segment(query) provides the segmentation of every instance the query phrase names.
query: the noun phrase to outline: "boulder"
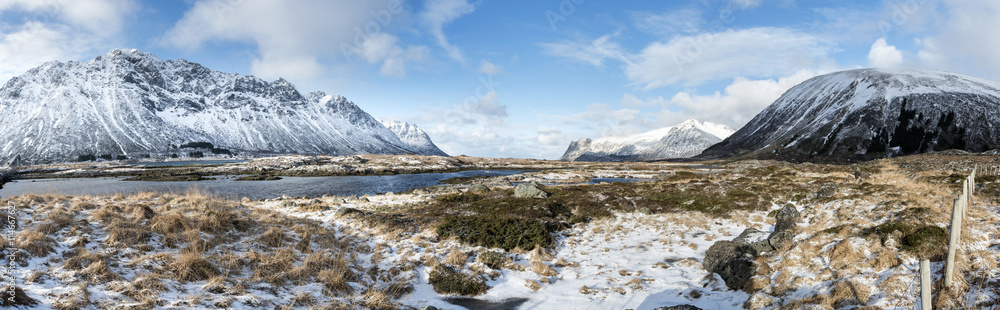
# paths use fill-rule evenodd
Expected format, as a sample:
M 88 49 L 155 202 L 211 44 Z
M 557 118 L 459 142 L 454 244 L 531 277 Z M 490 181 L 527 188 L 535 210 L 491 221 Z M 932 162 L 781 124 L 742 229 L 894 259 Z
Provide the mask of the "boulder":
M 800 217 L 800 213 L 793 205 L 787 205 L 780 209 L 775 218 L 777 220 L 774 227 L 774 233 L 785 231 L 794 231 L 796 228 L 796 223 Z
M 684 305 L 671 306 L 659 307 L 653 309 L 655 310 L 703 310 L 703 309 L 692 305 L 686 304 Z
M 490 191 L 490 190 L 486 185 L 480 184 L 475 184 L 475 185 L 470 186 L 466 193 L 481 194 L 486 193 Z
M 541 189 L 539 184 L 535 182 L 529 183 L 523 183 L 516 185 L 514 193 L 515 197 L 522 198 L 546 198 L 550 197 L 550 194 Z
M 642 207 L 635 211 L 637 212 L 645 215 L 649 215 L 653 213 L 652 210 L 647 207 Z
M 789 250 L 792 246 L 794 235 L 791 231 L 788 230 L 784 231 L 776 231 L 769 236 L 767 240 L 770 245 L 775 251 L 779 252 L 783 252 Z
M 746 283 L 755 272 L 756 267 L 752 259 L 754 250 L 748 246 L 731 241 L 718 241 L 709 248 L 703 261 L 703 268 L 708 271 L 718 274 L 725 282 L 727 287 L 733 290 L 739 290 L 745 287 Z
M 753 228 L 746 228 L 739 236 L 732 240 L 736 244 L 749 246 L 748 247 L 754 250 L 751 255 L 755 256 L 763 253 L 772 251 L 773 249 L 769 242 L 769 233 L 760 231 Z

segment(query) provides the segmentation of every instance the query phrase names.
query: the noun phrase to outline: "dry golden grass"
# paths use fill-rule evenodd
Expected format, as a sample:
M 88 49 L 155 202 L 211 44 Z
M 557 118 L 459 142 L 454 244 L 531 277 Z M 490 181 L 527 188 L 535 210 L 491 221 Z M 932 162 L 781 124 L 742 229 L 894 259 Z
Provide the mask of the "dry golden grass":
M 169 269 L 173 274 L 175 279 L 184 282 L 199 281 L 206 280 L 219 274 L 218 269 L 205 257 L 204 253 L 193 251 L 183 251 L 168 265 Z
M 52 238 L 41 232 L 36 230 L 27 230 L 20 233 L 16 236 L 17 240 L 17 246 L 34 257 L 44 257 L 55 251 L 56 241 Z
M 567 267 L 578 267 L 580 263 L 567 261 L 560 257 L 553 264 L 553 266 L 558 268 Z
M 543 287 L 542 286 L 539 282 L 532 280 L 525 279 L 525 286 L 529 288 L 534 291 L 537 291 L 541 289 Z
M 448 265 L 453 267 L 460 268 L 464 267 L 467 262 L 469 257 L 468 253 L 465 252 L 458 249 L 452 249 L 449 253 L 445 258 L 444 263 Z
M 114 219 L 104 227 L 108 236 L 104 241 L 106 245 L 111 246 L 133 247 L 145 243 L 149 240 L 150 236 L 149 228 L 141 225 L 132 220 L 124 219 Z
M 545 249 L 536 244 L 535 248 L 529 253 L 532 261 L 550 261 L 555 258 Z
M 283 229 L 276 227 L 270 227 L 266 232 L 262 234 L 257 238 L 257 242 L 264 245 L 269 248 L 276 248 L 284 246 L 288 239 L 283 230 Z
M 71 211 L 64 208 L 58 208 L 49 212 L 43 222 L 36 227 L 36 230 L 46 235 L 51 235 L 72 224 L 74 217 Z
M 838 269 L 842 269 L 862 262 L 866 258 L 861 250 L 857 249 L 852 243 L 851 239 L 844 239 L 833 246 L 829 253 L 829 264 L 831 268 Z
M 823 303 L 836 308 L 844 308 L 848 306 L 862 306 L 867 304 L 872 293 L 871 288 L 866 285 L 847 279 L 839 281 L 833 286 L 831 299 Z
M 349 283 L 355 280 L 354 272 L 346 268 L 340 269 L 331 268 L 320 271 L 316 276 L 317 280 L 325 287 L 324 293 L 331 296 L 341 296 L 352 293 L 353 289 Z
M 536 261 L 531 261 L 530 265 L 530 269 L 534 272 L 539 275 L 548 277 L 549 276 L 555 276 L 559 273 L 548 265 L 540 261 L 534 260 Z

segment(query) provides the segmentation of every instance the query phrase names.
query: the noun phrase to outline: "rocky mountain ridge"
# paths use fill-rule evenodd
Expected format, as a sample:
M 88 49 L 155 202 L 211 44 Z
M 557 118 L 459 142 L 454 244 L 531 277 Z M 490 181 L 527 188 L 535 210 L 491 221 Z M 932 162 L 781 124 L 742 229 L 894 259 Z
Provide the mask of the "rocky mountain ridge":
M 9 158 L 19 155 L 29 163 L 68 161 L 85 155 L 106 154 L 131 158 L 186 153 L 180 146 L 194 142 L 210 143 L 216 148 L 244 154 L 323 154 L 334 155 L 373 154 L 428 154 L 401 140 L 394 132 L 346 98 L 318 92 L 303 95 L 285 79 L 268 82 L 256 77 L 216 71 L 185 60 L 161 60 L 152 54 L 136 50 L 117 49 L 90 61 L 48 62 L 8 81 L 0 90 L 0 135 L 7 140 L 0 145 L 0 157 Z

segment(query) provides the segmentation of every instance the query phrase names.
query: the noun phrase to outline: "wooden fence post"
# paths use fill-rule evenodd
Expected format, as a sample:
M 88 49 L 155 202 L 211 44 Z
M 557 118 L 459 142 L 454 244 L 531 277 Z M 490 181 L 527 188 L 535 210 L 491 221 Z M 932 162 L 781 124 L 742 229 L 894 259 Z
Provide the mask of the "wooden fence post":
M 964 197 L 960 197 L 954 201 L 953 213 L 951 221 L 950 232 L 950 237 L 949 241 L 945 272 L 945 287 L 951 287 L 955 257 L 960 235 L 961 223 L 961 207 Z
M 919 271 L 920 275 L 921 309 L 924 310 L 932 310 L 931 301 L 932 301 L 931 290 L 931 286 L 930 267 L 928 259 L 920 259 L 920 267 Z

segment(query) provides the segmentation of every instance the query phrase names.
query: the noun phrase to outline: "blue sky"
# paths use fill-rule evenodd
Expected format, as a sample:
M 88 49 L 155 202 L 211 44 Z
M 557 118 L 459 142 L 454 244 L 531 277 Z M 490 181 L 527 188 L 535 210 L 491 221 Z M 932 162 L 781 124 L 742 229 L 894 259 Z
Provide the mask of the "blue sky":
M 164 59 L 187 59 L 220 71 L 250 74 L 269 80 L 285 77 L 304 93 L 317 90 L 345 96 L 376 117 L 407 121 L 421 126 L 446 153 L 497 157 L 558 158 L 573 139 L 637 133 L 676 124 L 690 118 L 724 124 L 737 129 L 793 85 L 821 73 L 866 67 L 943 70 L 1000 81 L 1000 2 L 987 0 L 809 1 L 780 0 L 624 1 L 568 0 L 554 1 L 444 0 L 408 1 L 372 0 L 180 0 L 168 1 L 102 0 L 0 0 L 0 83 L 49 60 L 88 60 L 116 48 L 138 48 Z

